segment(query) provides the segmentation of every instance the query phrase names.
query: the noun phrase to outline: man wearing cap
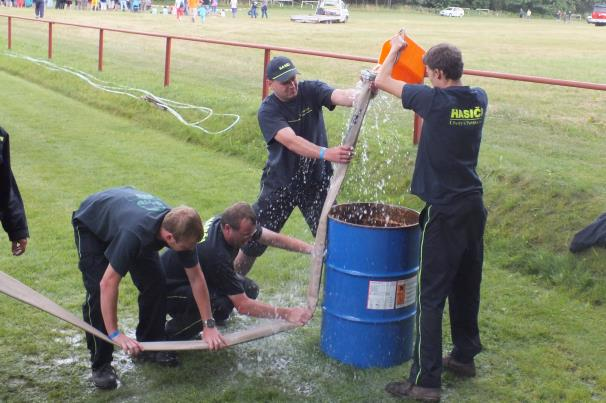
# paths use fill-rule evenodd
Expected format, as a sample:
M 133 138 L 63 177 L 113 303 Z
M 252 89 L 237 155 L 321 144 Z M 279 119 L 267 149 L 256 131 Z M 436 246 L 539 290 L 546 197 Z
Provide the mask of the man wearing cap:
M 332 171 L 331 162 L 340 163 L 350 163 L 354 148 L 342 145 L 329 148 L 322 108 L 325 107 L 332 111 L 337 105 L 351 107 L 357 91 L 351 90 L 334 89 L 322 81 L 297 81 L 298 71 L 291 60 L 283 56 L 277 56 L 269 62 L 266 72 L 266 78 L 273 93 L 263 100 L 258 113 L 259 124 L 267 145 L 268 158 L 262 173 L 260 195 L 253 207 L 262 226 L 276 232 L 280 231 L 296 206 L 300 209 L 311 231 L 315 236 L 323 204 L 326 197 Z M 257 257 L 265 251 L 266 246 L 254 241 L 243 246 L 234 263 L 237 271 L 246 275 Z

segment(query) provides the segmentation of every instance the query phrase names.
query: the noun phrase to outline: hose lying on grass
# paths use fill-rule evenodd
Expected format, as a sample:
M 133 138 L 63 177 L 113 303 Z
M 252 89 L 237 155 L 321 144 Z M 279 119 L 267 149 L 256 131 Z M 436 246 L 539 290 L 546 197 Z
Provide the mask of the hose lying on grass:
M 170 113 L 179 121 L 185 125 L 199 130 L 207 134 L 216 135 L 224 133 L 233 128 L 240 121 L 240 116 L 235 114 L 215 114 L 211 108 L 183 103 L 164 98 L 159 97 L 146 90 L 124 86 L 112 85 L 105 81 L 103 81 L 88 73 L 65 66 L 60 66 L 46 60 L 39 59 L 28 56 L 19 55 L 11 52 L 4 52 L 6 56 L 24 59 L 53 71 L 64 72 L 75 76 L 83 80 L 95 88 L 111 93 L 126 95 L 133 98 L 148 101 L 158 108 Z M 211 131 L 200 125 L 214 116 L 217 117 L 229 117 L 232 121 L 228 126 L 218 131 Z M 200 120 L 193 122 L 187 121 L 176 109 L 185 110 L 192 110 L 201 113 L 204 117 Z
M 109 339 L 109 337 L 74 315 L 46 297 L 8 275 L 0 271 L 0 292 L 20 301 L 33 306 L 119 347 L 117 343 Z M 308 291 L 308 307 L 314 312 L 317 305 L 319 292 L 325 245 L 327 225 L 327 216 L 339 192 L 349 164 L 337 164 L 322 212 L 316 237 L 310 272 Z M 362 87 L 356 99 L 353 112 L 345 139 L 344 144 L 355 148 L 356 143 L 371 96 L 371 84 L 374 79 L 374 73 L 367 72 L 363 74 Z M 282 320 L 269 320 L 262 324 L 246 330 L 230 333 L 223 335 L 229 346 L 269 336 L 281 332 L 293 329 L 299 326 Z M 201 340 L 184 341 L 140 342 L 144 350 L 152 351 L 173 350 L 204 350 L 209 349 L 207 343 Z

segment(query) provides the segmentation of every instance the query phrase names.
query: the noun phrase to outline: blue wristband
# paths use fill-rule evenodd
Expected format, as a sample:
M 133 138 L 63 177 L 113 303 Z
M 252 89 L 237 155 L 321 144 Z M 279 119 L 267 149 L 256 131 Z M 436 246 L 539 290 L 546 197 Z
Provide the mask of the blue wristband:
M 114 332 L 108 335 L 109 339 L 113 341 L 115 338 L 119 336 L 121 332 L 119 330 L 115 330 Z
M 319 158 L 320 160 L 324 160 L 324 158 L 327 148 L 325 147 L 320 147 Z

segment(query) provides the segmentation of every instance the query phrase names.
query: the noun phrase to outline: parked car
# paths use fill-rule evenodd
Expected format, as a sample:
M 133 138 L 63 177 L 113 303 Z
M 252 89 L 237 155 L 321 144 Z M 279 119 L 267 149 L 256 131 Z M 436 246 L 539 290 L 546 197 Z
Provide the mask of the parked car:
M 595 24 L 597 26 L 602 26 L 606 25 L 606 4 L 597 4 L 593 6 L 593 10 L 591 15 L 587 17 L 587 22 L 591 24 Z
M 464 11 L 462 8 L 458 7 L 449 7 L 440 11 L 440 16 L 455 17 L 463 17 L 464 15 Z

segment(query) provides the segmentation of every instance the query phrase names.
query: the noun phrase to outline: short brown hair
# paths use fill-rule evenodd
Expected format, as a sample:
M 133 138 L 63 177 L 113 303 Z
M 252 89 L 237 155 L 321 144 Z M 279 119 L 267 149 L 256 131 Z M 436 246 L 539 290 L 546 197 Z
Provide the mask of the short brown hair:
M 227 224 L 234 229 L 238 231 L 242 219 L 246 219 L 250 220 L 253 225 L 256 225 L 257 218 L 255 213 L 250 204 L 243 202 L 238 202 L 225 210 L 221 217 L 221 225 L 224 226 Z
M 437 69 L 442 71 L 447 79 L 454 80 L 460 79 L 463 73 L 463 67 L 464 65 L 461 51 L 454 45 L 446 43 L 441 43 L 430 48 L 423 58 L 423 62 L 431 69 Z
M 187 206 L 179 206 L 170 210 L 163 219 L 162 226 L 164 229 L 172 234 L 176 242 L 183 240 L 195 239 L 198 243 L 202 238 L 204 233 L 202 219 L 195 209 Z

